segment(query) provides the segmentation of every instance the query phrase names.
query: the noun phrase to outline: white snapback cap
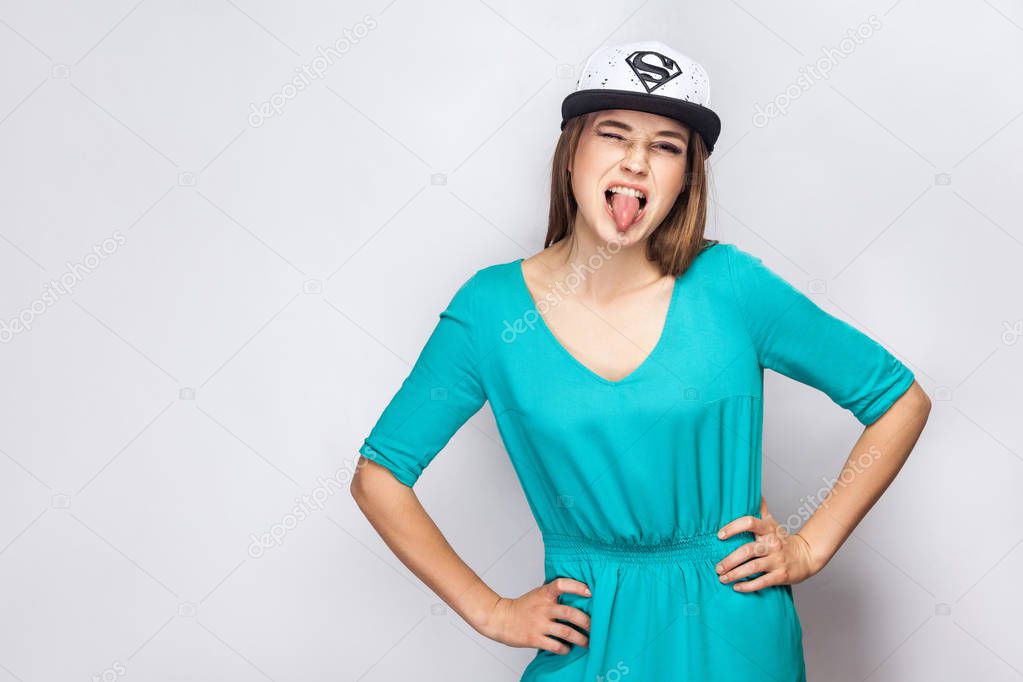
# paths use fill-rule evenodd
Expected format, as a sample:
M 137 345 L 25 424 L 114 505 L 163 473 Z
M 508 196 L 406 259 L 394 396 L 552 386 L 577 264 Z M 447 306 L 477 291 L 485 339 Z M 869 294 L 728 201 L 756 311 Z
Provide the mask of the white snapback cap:
M 702 136 L 709 155 L 720 133 L 721 123 L 717 114 L 710 109 L 710 82 L 705 69 L 689 57 L 658 41 L 643 41 L 598 49 L 589 57 L 577 82 L 575 91 L 569 94 L 562 103 L 562 131 L 570 118 L 598 110 L 621 109 L 637 110 L 672 118 L 688 126 Z

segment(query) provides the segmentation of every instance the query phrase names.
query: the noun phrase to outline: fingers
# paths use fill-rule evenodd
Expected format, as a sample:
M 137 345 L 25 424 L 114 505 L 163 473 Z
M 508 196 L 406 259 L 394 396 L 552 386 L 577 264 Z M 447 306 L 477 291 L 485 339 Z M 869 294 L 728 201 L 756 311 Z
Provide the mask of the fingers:
M 530 643 L 531 648 L 542 649 L 557 654 L 566 654 L 570 651 L 570 647 L 548 636 L 540 636 L 538 639 Z
M 749 515 L 745 515 L 730 522 L 720 529 L 717 536 L 720 539 L 724 539 L 746 531 L 750 531 L 758 535 L 765 535 L 770 533 L 775 525 L 769 520 Z
M 774 585 L 784 584 L 786 582 L 782 578 L 778 577 L 778 571 L 773 571 L 749 581 L 738 582 L 733 585 L 734 590 L 740 592 L 752 592 Z
M 778 562 L 774 561 L 774 557 L 760 557 L 741 564 L 732 570 L 728 570 L 719 577 L 721 583 L 725 584 L 736 581 L 761 572 L 766 573 L 778 567 Z
M 574 579 L 562 577 L 559 577 L 552 580 L 545 585 L 555 601 L 560 594 L 567 593 L 577 594 L 581 596 L 588 597 L 592 596 L 590 589 L 586 584 Z
M 542 649 L 559 654 L 565 654 L 572 650 L 569 646 L 555 638 L 584 647 L 588 647 L 589 639 L 588 633 L 590 624 L 589 616 L 580 610 L 570 606 L 558 604 L 551 608 L 547 616 L 538 623 L 535 633 L 530 639 L 529 646 Z M 586 630 L 582 632 L 568 624 L 558 622 L 554 619 L 566 620 Z
M 555 640 L 549 638 L 556 637 L 562 640 L 584 647 L 588 646 L 588 636 L 585 634 L 568 625 L 555 622 L 549 622 L 544 625 L 545 640 L 544 644 L 555 647 L 547 650 L 555 651 L 555 648 L 561 648 L 555 653 L 566 653 L 571 649 L 567 645 L 559 643 Z
M 551 608 L 550 618 L 568 621 L 588 632 L 590 628 L 590 616 L 580 609 L 562 604 L 557 604 Z
M 533 646 L 560 654 L 566 654 L 571 650 L 568 645 L 557 641 L 553 637 L 588 648 L 590 623 L 590 616 L 580 609 L 558 602 L 559 595 L 568 593 L 588 597 L 593 595 L 586 584 L 574 579 L 563 577 L 558 577 L 543 585 L 552 603 L 546 612 L 546 619 L 542 624 L 542 634 Z M 562 623 L 556 621 L 566 621 L 572 625 Z M 581 633 L 576 627 L 585 631 Z
M 762 562 L 757 565 L 763 565 L 763 561 L 756 558 L 760 557 L 767 557 L 771 552 L 771 547 L 766 541 L 756 541 L 743 544 L 719 562 L 715 569 L 722 578 L 722 583 L 741 576 L 732 570 L 738 571 L 737 566 L 745 566 L 752 560 L 758 560 Z M 729 580 L 723 580 L 730 575 Z

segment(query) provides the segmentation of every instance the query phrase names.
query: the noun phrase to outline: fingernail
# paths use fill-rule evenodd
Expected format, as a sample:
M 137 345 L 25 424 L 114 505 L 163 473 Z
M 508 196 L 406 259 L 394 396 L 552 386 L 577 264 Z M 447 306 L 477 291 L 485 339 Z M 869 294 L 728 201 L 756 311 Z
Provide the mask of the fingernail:
M 588 588 L 584 590 L 584 592 L 587 597 L 592 596 L 592 594 L 591 592 Z
M 725 532 L 726 531 L 722 530 L 718 532 L 718 537 L 723 539 L 725 536 Z
M 722 565 L 718 565 L 717 567 L 716 565 L 716 572 L 721 574 L 723 567 Z

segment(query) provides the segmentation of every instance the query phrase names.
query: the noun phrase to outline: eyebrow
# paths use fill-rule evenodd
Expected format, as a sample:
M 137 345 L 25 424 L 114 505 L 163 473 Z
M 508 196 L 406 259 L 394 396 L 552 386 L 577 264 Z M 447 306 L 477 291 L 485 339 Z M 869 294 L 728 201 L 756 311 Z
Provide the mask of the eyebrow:
M 597 123 L 596 126 L 607 126 L 621 129 L 627 132 L 632 132 L 634 128 L 623 122 L 612 119 L 607 119 Z M 687 142 L 687 137 L 683 137 L 683 135 L 674 131 L 665 130 L 655 134 L 658 136 L 672 137 L 678 139 L 684 143 Z

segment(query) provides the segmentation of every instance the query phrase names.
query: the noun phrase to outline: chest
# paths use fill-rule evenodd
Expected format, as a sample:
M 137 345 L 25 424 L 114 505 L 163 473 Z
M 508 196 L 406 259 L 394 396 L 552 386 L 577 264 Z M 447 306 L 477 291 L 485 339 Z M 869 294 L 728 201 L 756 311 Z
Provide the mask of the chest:
M 633 419 L 640 424 L 662 419 L 674 409 L 692 412 L 698 405 L 733 396 L 761 396 L 761 370 L 731 296 L 729 281 L 719 273 L 700 274 L 698 270 L 676 279 L 667 299 L 650 298 L 647 306 L 629 306 L 622 312 L 602 309 L 594 313 L 548 297 L 534 299 L 514 262 L 495 281 L 485 304 L 481 305 L 477 338 L 483 384 L 496 415 L 504 411 L 522 416 L 516 423 L 528 425 L 528 430 L 577 429 L 580 434 Z
M 663 281 L 647 290 L 619 298 L 613 303 L 599 306 L 572 298 L 564 298 L 549 306 L 537 306 L 538 324 L 543 324 L 552 342 L 578 363 L 597 376 L 611 382 L 617 382 L 627 377 L 637 370 L 653 352 L 664 333 L 669 312 L 673 302 L 673 284 L 669 281 Z

